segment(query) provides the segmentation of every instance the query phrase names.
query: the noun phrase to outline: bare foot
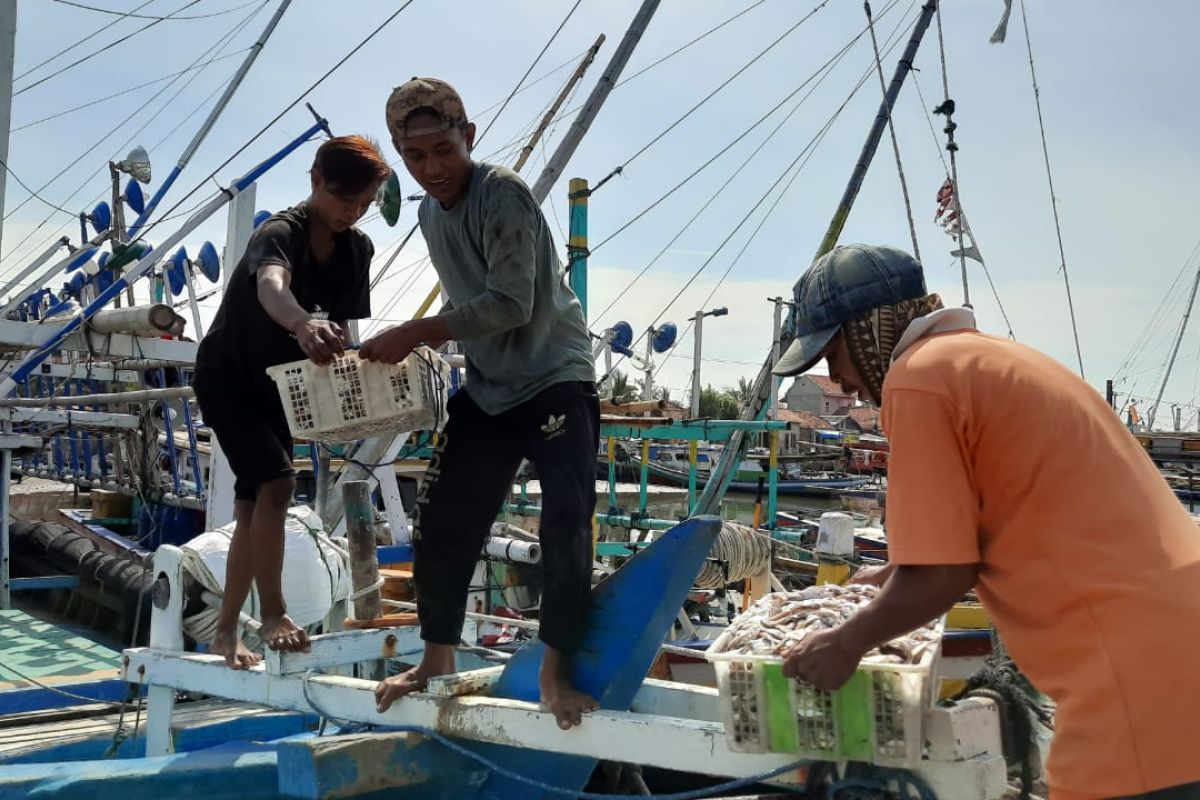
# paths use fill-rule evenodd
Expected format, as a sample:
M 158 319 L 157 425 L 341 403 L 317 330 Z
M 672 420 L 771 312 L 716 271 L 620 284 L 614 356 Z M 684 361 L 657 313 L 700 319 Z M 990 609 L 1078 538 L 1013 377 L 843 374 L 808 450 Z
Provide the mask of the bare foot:
M 599 706 L 594 698 L 576 689 L 571 685 L 568 675 L 568 662 L 566 657 L 559 651 L 547 646 L 542 667 L 539 674 L 539 685 L 542 702 L 555 717 L 560 728 L 565 731 L 581 724 L 583 714 L 596 710 Z
M 218 631 L 209 647 L 209 652 L 214 654 L 223 656 L 228 667 L 236 670 L 247 669 L 256 665 L 262 661 L 262 657 L 248 649 L 240 637 L 235 633 Z
M 310 644 L 308 636 L 305 630 L 294 623 L 286 613 L 276 617 L 265 617 L 260 630 L 260 636 L 270 649 L 283 652 L 309 652 Z
M 454 672 L 455 668 L 455 646 L 427 643 L 421 664 L 403 673 L 385 679 L 378 684 L 374 692 L 378 711 L 383 713 L 397 700 L 411 693 L 424 690 L 429 679 Z

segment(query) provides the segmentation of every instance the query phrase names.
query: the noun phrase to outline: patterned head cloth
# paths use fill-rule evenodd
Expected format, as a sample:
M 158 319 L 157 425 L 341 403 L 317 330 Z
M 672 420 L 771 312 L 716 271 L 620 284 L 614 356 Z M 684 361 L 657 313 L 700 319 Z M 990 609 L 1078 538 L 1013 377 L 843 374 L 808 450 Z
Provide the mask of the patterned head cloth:
M 842 323 L 842 331 L 846 341 L 850 357 L 864 382 L 871 397 L 876 404 L 882 404 L 882 386 L 897 343 L 911 322 L 943 307 L 941 299 L 936 293 L 925 296 L 880 306 L 862 315 Z
M 464 105 L 457 91 L 448 83 L 439 79 L 414 77 L 392 91 L 386 106 L 386 122 L 393 139 L 399 139 L 446 130 L 464 124 L 467 120 Z M 417 127 L 411 126 L 408 119 L 418 110 L 431 112 L 437 120 L 422 120 Z

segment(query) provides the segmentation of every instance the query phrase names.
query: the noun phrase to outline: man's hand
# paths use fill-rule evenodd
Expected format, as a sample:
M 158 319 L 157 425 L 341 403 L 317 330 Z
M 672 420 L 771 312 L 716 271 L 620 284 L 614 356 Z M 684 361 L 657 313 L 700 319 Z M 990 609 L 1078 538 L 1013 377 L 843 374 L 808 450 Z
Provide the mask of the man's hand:
M 782 674 L 809 684 L 822 691 L 833 691 L 843 686 L 856 671 L 864 654 L 849 644 L 839 628 L 810 633 L 786 656 Z
M 310 318 L 297 325 L 293 330 L 302 352 L 315 363 L 322 366 L 329 363 L 344 351 L 346 343 L 345 333 L 338 324 L 330 321 Z
M 882 588 L 894 570 L 894 566 L 890 564 L 875 566 L 865 566 L 858 569 L 848 580 L 847 584 L 867 585 Z
M 387 363 L 398 363 L 406 358 L 414 348 L 420 344 L 421 340 L 413 335 L 413 324 L 409 322 L 386 330 L 371 338 L 362 345 L 359 354 L 362 359 Z

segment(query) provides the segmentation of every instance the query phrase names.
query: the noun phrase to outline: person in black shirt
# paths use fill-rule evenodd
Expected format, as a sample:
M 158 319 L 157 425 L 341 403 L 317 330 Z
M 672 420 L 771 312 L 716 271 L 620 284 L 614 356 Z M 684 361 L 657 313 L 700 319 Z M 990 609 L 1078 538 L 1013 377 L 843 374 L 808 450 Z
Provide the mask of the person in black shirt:
M 369 207 L 391 170 L 376 144 L 358 135 L 328 139 L 317 151 L 311 172 L 312 193 L 305 202 L 272 216 L 255 230 L 229 281 L 214 322 L 199 346 L 193 385 L 203 418 L 218 440 L 235 477 L 235 529 L 228 557 L 224 595 L 216 635 L 209 651 L 223 655 L 230 668 L 245 669 L 261 661 L 238 637 L 238 617 L 253 579 L 261 602 L 262 638 L 269 648 L 288 651 L 308 650 L 308 635 L 287 616 L 281 585 L 284 523 L 295 485 L 292 463 L 292 440 L 278 391 L 265 371 L 270 366 L 308 358 L 326 365 L 347 346 L 346 320 L 369 317 L 369 267 L 374 251 L 370 238 L 353 227 Z

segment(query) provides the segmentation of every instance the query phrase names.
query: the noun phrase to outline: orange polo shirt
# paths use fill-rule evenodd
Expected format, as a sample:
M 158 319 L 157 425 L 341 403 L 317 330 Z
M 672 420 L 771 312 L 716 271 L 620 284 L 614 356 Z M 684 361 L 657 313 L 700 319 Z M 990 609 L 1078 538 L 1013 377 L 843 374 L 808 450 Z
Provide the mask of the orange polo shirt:
M 911 565 L 980 563 L 978 593 L 1016 664 L 1058 707 L 1048 766 L 1048 782 L 1055 800 L 1120 797 L 1200 780 L 1200 531 L 1140 446 L 1099 394 L 1056 360 L 1022 345 L 969 330 L 921 338 L 896 360 L 885 380 L 881 421 L 890 441 L 887 524 L 891 561 Z

